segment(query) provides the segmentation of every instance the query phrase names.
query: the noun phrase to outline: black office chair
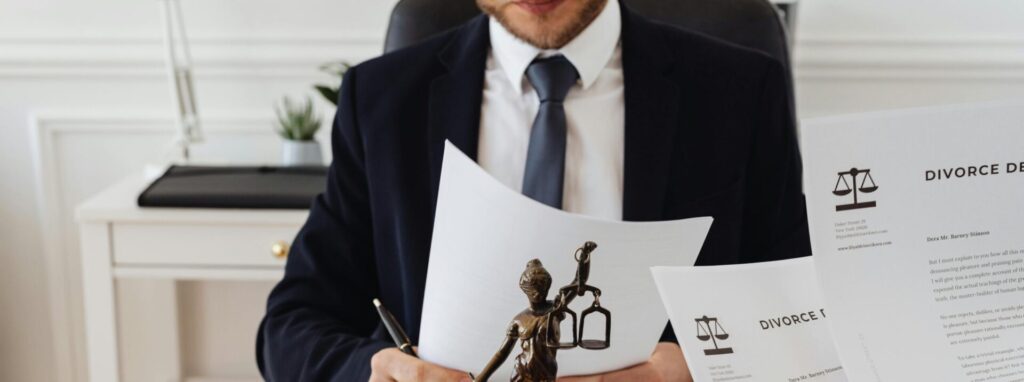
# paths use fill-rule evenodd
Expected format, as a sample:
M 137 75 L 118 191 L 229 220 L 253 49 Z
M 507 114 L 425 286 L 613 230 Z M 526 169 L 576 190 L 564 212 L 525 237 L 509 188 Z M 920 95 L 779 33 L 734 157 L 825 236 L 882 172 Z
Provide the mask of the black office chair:
M 625 2 L 632 10 L 648 18 L 711 36 L 765 53 L 781 62 L 787 73 L 791 73 L 788 35 L 782 19 L 774 6 L 766 0 L 619 0 Z M 392 12 L 385 41 L 384 52 L 390 52 L 411 45 L 463 23 L 480 13 L 474 0 L 402 0 L 397 3 Z M 793 98 L 792 74 L 789 74 L 790 109 L 795 117 L 795 102 Z

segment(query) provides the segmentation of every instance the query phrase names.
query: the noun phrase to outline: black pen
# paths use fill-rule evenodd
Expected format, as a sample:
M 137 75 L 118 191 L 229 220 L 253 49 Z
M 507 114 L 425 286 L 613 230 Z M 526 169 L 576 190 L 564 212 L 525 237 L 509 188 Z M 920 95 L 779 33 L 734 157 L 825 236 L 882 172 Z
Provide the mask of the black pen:
M 379 300 L 375 298 L 373 302 L 381 318 L 383 324 L 397 346 L 404 353 L 418 358 L 418 356 L 415 352 L 409 338 L 393 315 L 385 308 Z M 475 376 L 472 373 L 468 373 L 471 379 L 476 380 Z
M 373 302 L 381 318 L 383 324 L 398 348 L 403 352 L 414 357 L 418 357 L 414 350 L 409 338 L 393 315 L 383 306 L 379 300 L 375 298 Z

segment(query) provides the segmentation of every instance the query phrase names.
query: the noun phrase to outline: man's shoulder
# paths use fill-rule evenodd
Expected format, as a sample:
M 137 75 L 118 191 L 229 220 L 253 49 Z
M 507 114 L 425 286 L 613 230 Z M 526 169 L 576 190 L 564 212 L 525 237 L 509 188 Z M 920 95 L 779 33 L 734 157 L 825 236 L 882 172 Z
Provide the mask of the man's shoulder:
M 722 70 L 735 71 L 735 74 L 755 74 L 759 75 L 772 68 L 781 67 L 782 63 L 766 53 L 696 31 L 655 21 L 645 20 L 647 25 L 645 29 L 661 41 L 665 49 L 663 54 L 669 55 L 674 62 L 681 64 L 691 65 L 709 70 Z
M 456 37 L 463 27 L 456 27 L 420 42 L 370 59 L 359 64 L 354 67 L 358 74 L 361 82 L 368 82 L 378 85 L 389 83 L 405 83 L 414 82 L 418 79 L 432 78 L 440 68 L 438 56 Z

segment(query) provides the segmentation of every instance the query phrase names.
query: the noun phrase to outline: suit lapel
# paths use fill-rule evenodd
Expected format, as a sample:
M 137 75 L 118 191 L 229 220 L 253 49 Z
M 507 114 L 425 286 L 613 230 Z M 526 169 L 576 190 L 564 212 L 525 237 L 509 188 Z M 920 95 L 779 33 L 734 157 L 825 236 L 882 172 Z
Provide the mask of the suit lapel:
M 430 81 L 427 122 L 428 134 L 428 153 L 432 187 L 430 191 L 433 203 L 426 223 L 432 228 L 444 151 L 444 141 L 449 140 L 466 154 L 475 160 L 477 156 L 478 136 L 484 74 L 489 44 L 487 16 L 480 15 L 458 29 L 437 57 L 444 70 Z M 414 264 L 412 269 L 418 269 L 413 284 L 418 286 L 420 295 L 418 299 L 411 299 L 408 313 L 411 317 L 406 322 L 419 322 L 422 312 L 422 301 L 428 265 L 428 255 L 406 259 Z M 415 339 L 419 336 L 419 325 L 407 326 L 410 336 Z
M 623 219 L 630 221 L 664 220 L 664 208 L 673 147 L 678 126 L 679 89 L 671 77 L 672 64 L 666 57 L 661 41 L 655 31 L 650 30 L 649 22 L 642 20 L 623 5 L 622 43 L 625 102 L 624 194 L 623 199 Z
M 476 159 L 477 152 L 482 93 L 486 59 L 489 46 L 488 19 L 484 14 L 473 19 L 459 30 L 448 45 L 438 54 L 438 58 L 446 71 L 431 81 L 429 101 L 429 116 L 430 154 L 434 199 L 436 200 L 444 148 L 444 140 L 449 140 L 471 158 Z

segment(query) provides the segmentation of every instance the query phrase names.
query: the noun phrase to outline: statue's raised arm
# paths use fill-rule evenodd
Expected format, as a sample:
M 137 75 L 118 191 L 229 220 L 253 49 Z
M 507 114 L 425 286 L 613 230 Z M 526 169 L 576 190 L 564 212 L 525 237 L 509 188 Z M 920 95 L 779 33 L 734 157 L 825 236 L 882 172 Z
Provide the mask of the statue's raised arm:
M 590 307 L 586 308 L 578 315 L 579 319 L 578 332 L 574 322 L 573 329 L 573 347 L 578 346 L 586 349 L 597 350 L 608 348 L 611 342 L 611 312 L 601 306 L 600 298 L 602 293 L 600 289 L 587 283 L 590 275 L 591 259 L 592 253 L 597 247 L 596 243 L 588 241 L 577 250 L 575 255 L 578 265 L 575 278 L 570 284 L 560 289 L 555 301 L 554 315 L 560 323 L 564 316 L 569 316 L 575 322 L 577 315 L 570 309 L 569 305 L 577 297 L 584 296 L 588 291 L 593 294 L 593 301 Z M 584 339 L 584 330 L 588 316 L 604 316 L 604 334 L 603 339 Z M 559 344 L 558 348 L 569 348 L 568 344 Z
M 559 289 L 559 292 L 555 299 L 555 309 L 566 307 L 572 302 L 575 297 L 583 296 L 588 291 L 593 292 L 596 297 L 600 296 L 600 290 L 592 286 L 586 284 L 590 274 L 591 258 L 592 252 L 597 248 L 597 244 L 591 241 L 586 241 L 584 245 L 576 250 L 575 257 L 578 264 L 575 277 L 571 283 Z

